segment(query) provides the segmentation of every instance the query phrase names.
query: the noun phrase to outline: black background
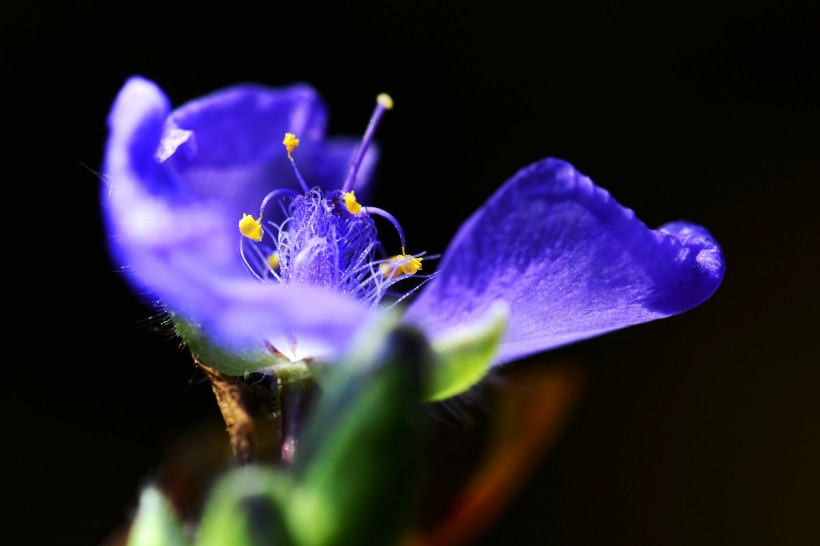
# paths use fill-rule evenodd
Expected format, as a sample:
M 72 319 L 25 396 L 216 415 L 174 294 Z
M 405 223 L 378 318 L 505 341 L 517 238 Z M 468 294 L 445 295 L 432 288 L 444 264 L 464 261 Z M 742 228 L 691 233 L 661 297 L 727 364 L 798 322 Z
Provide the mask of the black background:
M 90 1 L 9 3 L 2 7 L 4 148 L 6 229 L 6 420 L 6 514 L 19 525 L 19 544 L 98 544 L 129 516 L 141 484 L 151 478 L 166 446 L 189 427 L 218 417 L 211 393 L 175 340 L 154 331 L 150 308 L 138 301 L 108 258 L 100 217 L 98 176 L 108 108 L 126 77 L 138 73 L 157 81 L 176 104 L 243 80 L 279 86 L 301 80 L 315 85 L 330 106 L 330 134 L 362 133 L 376 94 L 387 90 L 397 103 L 378 131 L 383 151 L 374 202 L 400 218 L 415 247 L 440 252 L 460 223 L 518 168 L 548 155 L 567 158 L 652 227 L 680 217 L 707 226 L 724 247 L 728 271 L 723 285 L 709 302 L 685 314 L 560 349 L 548 357 L 583 362 L 587 376 L 585 394 L 565 433 L 522 493 L 480 544 L 521 543 L 563 545 L 803 545 L 820 543 L 820 381 L 817 306 L 820 157 L 820 10 L 781 2 L 543 2 L 536 11 L 514 0 L 479 8 L 472 3 L 338 2 L 329 7 L 306 3 L 117 2 Z

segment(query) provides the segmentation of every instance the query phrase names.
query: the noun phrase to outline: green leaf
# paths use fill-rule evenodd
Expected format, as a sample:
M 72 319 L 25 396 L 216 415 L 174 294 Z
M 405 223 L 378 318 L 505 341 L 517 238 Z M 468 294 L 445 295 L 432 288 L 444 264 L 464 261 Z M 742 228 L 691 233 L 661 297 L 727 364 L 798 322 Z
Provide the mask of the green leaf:
M 290 478 L 285 474 L 261 467 L 250 466 L 237 469 L 223 477 L 218 483 L 208 501 L 199 527 L 196 546 L 289 546 L 296 545 L 288 528 L 284 508 L 292 487 Z
M 488 373 L 506 326 L 508 311 L 506 305 L 500 303 L 495 305 L 478 321 L 463 325 L 435 338 L 431 343 L 434 359 L 430 383 L 425 393 L 427 401 L 439 401 L 462 393 L 482 380 Z
M 358 349 L 333 367 L 323 383 L 324 392 L 302 441 L 294 470 L 296 486 L 289 496 L 288 513 L 291 526 L 300 543 L 307 546 L 337 546 L 371 544 L 390 544 L 396 540 L 414 493 L 426 438 L 422 392 L 429 365 L 429 347 L 420 333 L 402 325 L 384 335 L 383 330 L 396 324 L 393 316 L 357 345 Z
M 154 487 L 147 487 L 141 493 L 137 515 L 131 526 L 128 537 L 127 546 L 188 546 L 189 542 L 186 538 L 181 525 L 169 502 L 165 499 L 160 491 Z

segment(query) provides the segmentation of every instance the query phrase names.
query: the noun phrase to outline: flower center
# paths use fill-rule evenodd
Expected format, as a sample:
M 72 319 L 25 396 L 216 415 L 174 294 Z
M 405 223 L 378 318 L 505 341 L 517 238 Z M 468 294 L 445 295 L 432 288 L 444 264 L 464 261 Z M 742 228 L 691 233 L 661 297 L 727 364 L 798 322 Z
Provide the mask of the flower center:
M 258 219 L 247 213 L 239 220 L 240 254 L 245 265 L 252 275 L 262 282 L 311 284 L 343 293 L 375 306 L 387 295 L 392 285 L 421 271 L 422 254 L 406 255 L 404 233 L 396 218 L 381 208 L 360 205 L 352 189 L 360 167 L 383 113 L 393 106 L 392 98 L 385 94 L 377 96 L 377 104 L 341 189 L 325 192 L 318 188 L 310 188 L 300 174 L 292 154 L 299 144 L 299 139 L 293 133 L 287 133 L 283 142 L 302 192 L 284 188 L 273 190 L 261 203 Z M 388 258 L 378 237 L 374 216 L 382 217 L 393 225 L 401 240 L 401 253 Z M 278 204 L 285 219 L 279 224 L 265 218 L 265 211 L 274 203 Z

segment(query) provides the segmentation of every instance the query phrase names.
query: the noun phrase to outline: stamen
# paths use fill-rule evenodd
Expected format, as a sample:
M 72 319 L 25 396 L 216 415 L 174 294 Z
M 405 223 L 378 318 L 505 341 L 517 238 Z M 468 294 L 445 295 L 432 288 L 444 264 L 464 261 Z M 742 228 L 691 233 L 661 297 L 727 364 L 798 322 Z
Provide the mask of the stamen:
M 239 230 L 242 235 L 248 238 L 258 242 L 262 240 L 263 232 L 261 224 L 261 214 L 259 219 L 256 219 L 251 215 L 245 213 L 239 223 Z
M 383 105 L 386 110 L 391 110 L 394 104 L 392 98 L 386 93 L 380 93 L 377 97 L 377 103 Z
M 412 275 L 422 269 L 421 262 L 424 258 L 403 254 L 392 257 L 387 261 L 380 265 L 380 271 L 385 278 L 395 278 L 404 274 L 408 275 Z
M 354 215 L 359 215 L 362 209 L 362 207 L 356 199 L 354 190 L 349 192 L 345 193 L 343 197 L 345 202 L 346 207 L 349 212 Z
M 382 209 L 375 207 L 368 206 L 364 208 L 368 213 L 380 216 L 390 221 L 398 233 L 401 242 L 402 254 L 404 254 L 406 245 L 405 241 L 405 237 L 402 229 L 396 218 L 386 211 Z
M 280 258 L 278 253 L 277 252 L 273 252 L 268 258 L 268 265 L 270 266 L 271 270 L 275 270 L 279 268 L 280 264 Z
M 381 118 L 385 111 L 393 108 L 393 101 L 391 97 L 385 93 L 377 95 L 377 104 L 373 112 L 362 140 L 351 164 L 348 174 L 342 187 L 342 191 L 346 193 L 352 190 L 355 183 L 356 176 L 360 167 L 366 152 L 371 142 L 377 126 Z
M 275 199 L 279 198 L 283 196 L 289 196 L 292 198 L 298 197 L 299 193 L 294 190 L 287 188 L 280 188 L 270 192 L 263 200 L 260 209 L 259 217 L 261 221 L 261 219 L 267 206 L 269 202 Z
M 286 133 L 284 138 L 283 143 L 287 150 L 290 159 L 293 151 L 299 144 L 300 140 L 292 133 Z
M 292 133 L 286 133 L 282 144 L 285 146 L 288 153 L 288 157 L 292 165 L 296 177 L 304 193 L 308 193 L 309 188 L 299 172 L 295 161 L 292 156 L 292 152 L 299 144 L 299 139 Z

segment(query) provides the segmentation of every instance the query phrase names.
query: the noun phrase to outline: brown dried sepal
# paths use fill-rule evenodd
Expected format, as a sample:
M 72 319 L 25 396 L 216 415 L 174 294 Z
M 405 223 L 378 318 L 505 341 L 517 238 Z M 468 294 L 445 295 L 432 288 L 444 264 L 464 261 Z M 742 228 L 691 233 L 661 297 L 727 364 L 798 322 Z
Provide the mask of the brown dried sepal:
M 247 464 L 253 461 L 255 448 L 255 437 L 256 433 L 254 421 L 249 409 L 249 398 L 250 394 L 247 386 L 241 378 L 228 376 L 208 366 L 196 355 L 192 353 L 193 361 L 205 374 L 210 382 L 226 426 L 234 456 L 240 464 Z

